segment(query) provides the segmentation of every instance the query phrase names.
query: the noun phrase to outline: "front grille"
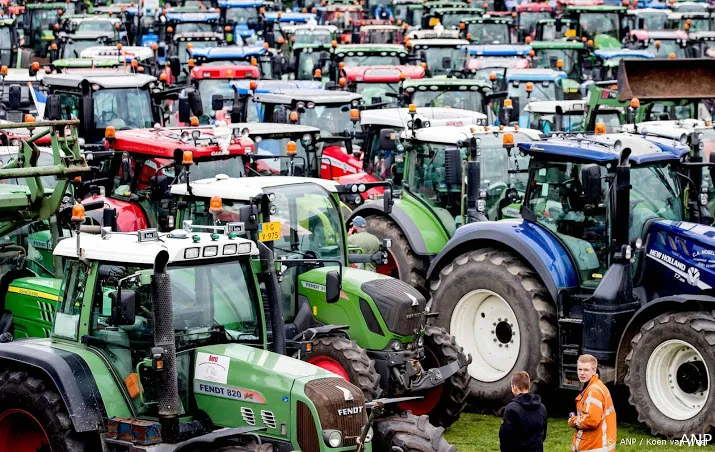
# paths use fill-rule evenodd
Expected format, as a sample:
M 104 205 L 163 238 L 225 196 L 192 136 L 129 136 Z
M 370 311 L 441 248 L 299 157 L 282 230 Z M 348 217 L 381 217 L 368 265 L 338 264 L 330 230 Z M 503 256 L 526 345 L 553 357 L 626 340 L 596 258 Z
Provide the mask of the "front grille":
M 308 397 L 316 406 L 322 430 L 331 429 L 338 430 L 343 433 L 343 447 L 355 446 L 363 425 L 367 423 L 367 415 L 365 411 L 365 401 L 361 390 L 354 385 L 340 378 L 327 378 L 309 382 L 306 386 L 305 392 Z
M 267 427 L 271 429 L 275 429 L 276 427 L 276 420 L 274 414 L 270 411 L 261 410 L 261 417 L 263 422 Z
M 256 424 L 255 417 L 253 410 L 251 408 L 243 407 L 241 409 L 241 414 L 244 421 L 245 422 L 250 425 L 253 426 Z
M 361 289 L 364 293 L 371 297 L 380 312 L 387 327 L 392 333 L 406 336 L 411 335 L 422 326 L 426 300 L 419 291 L 400 280 L 388 278 L 380 278 L 362 284 Z
M 318 434 L 316 427 L 310 408 L 303 401 L 297 401 L 297 437 L 298 443 L 302 452 L 318 452 L 320 448 Z

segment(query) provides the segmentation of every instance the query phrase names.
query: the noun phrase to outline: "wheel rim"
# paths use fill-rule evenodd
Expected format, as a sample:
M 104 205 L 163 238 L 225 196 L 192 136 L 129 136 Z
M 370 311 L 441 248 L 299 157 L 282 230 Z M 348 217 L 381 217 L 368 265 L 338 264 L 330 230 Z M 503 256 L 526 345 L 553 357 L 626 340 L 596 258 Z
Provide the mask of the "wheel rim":
M 11 409 L 0 414 L 0 452 L 36 452 L 42 450 L 51 450 L 49 438 L 47 434 L 37 419 L 29 413 L 23 410 L 17 409 Z
M 440 401 L 442 394 L 444 385 L 442 384 L 424 393 L 422 399 L 411 402 L 405 402 L 398 404 L 398 408 L 403 411 L 411 411 L 414 415 L 418 416 L 430 413 Z M 422 363 L 424 369 L 428 369 L 441 366 L 435 355 L 431 350 L 425 348 L 425 359 Z
M 702 356 L 694 346 L 682 340 L 675 339 L 662 342 L 650 355 L 646 369 L 646 384 L 649 396 L 660 412 L 671 419 L 680 420 L 686 420 L 695 416 L 703 409 L 709 394 L 709 372 Z
M 390 248 L 386 251 L 388 255 L 387 264 L 382 264 L 377 266 L 376 271 L 377 273 L 393 277 L 401 280 L 401 273 L 395 257 Z
M 323 356 L 316 356 L 308 360 L 309 363 L 334 373 L 338 375 L 348 381 L 350 381 L 349 377 L 343 366 L 335 360 L 331 358 Z
M 450 331 L 457 339 L 460 345 L 465 348 L 465 353 L 472 353 L 472 362 L 468 367 L 469 374 L 476 380 L 484 382 L 495 382 L 505 377 L 513 368 L 519 355 L 520 347 L 520 340 L 519 325 L 513 310 L 501 296 L 489 290 L 479 289 L 468 293 L 459 300 L 452 314 L 450 325 Z

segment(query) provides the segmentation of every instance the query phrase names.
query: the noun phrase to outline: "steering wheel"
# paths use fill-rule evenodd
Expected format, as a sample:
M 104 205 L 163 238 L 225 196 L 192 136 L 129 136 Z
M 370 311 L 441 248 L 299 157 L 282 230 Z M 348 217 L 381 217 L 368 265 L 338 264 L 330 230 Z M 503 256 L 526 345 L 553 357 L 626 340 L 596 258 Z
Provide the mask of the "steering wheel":
M 487 192 L 489 198 L 497 198 L 501 196 L 503 192 L 508 188 L 507 184 L 503 182 L 497 182 L 493 184 L 491 184 L 488 188 Z
M 655 205 L 650 197 L 646 195 L 639 189 L 632 186 L 631 191 L 639 195 L 641 199 L 637 200 L 631 200 L 631 204 L 630 208 L 631 212 L 635 209 L 635 207 L 642 203 L 647 203 L 650 205 L 650 209 L 653 213 L 657 215 L 660 209 Z

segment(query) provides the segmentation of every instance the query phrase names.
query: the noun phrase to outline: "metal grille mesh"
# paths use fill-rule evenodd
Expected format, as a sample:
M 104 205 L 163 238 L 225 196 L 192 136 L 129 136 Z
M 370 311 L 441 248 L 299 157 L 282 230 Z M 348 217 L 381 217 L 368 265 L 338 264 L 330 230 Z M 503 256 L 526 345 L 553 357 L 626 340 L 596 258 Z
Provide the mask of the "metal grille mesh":
M 367 421 L 367 415 L 364 409 L 365 401 L 361 390 L 354 385 L 340 378 L 328 378 L 309 382 L 306 386 L 306 394 L 316 405 L 322 429 L 333 429 L 342 431 L 344 440 L 343 446 L 348 447 L 356 445 L 356 441 L 360 434 L 361 428 Z
M 154 332 L 154 340 L 155 346 L 164 348 L 164 371 L 158 374 L 160 389 L 158 393 L 158 414 L 164 416 L 179 415 L 179 403 L 178 385 L 175 360 L 176 354 L 174 338 L 173 321 L 172 296 L 170 278 L 167 274 L 154 274 L 153 280 Z

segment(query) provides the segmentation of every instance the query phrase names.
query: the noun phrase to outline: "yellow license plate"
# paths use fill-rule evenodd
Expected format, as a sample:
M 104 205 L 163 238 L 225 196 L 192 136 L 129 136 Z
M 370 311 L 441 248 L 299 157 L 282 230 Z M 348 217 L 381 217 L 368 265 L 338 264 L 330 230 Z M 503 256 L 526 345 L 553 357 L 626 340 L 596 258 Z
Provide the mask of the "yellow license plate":
M 265 242 L 277 240 L 281 238 L 281 227 L 280 222 L 268 222 L 266 223 L 261 223 L 259 226 L 259 241 Z

